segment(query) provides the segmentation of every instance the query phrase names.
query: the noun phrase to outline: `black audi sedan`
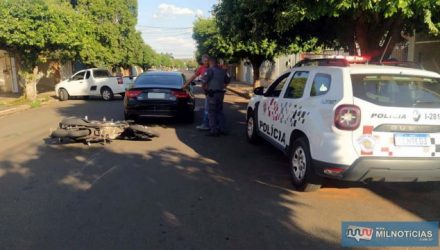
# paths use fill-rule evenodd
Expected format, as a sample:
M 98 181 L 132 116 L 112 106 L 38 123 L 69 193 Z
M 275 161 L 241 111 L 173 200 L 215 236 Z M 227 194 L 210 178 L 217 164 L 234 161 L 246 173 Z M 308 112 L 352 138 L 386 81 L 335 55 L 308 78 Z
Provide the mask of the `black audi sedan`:
M 124 114 L 126 120 L 136 120 L 141 117 L 180 117 L 188 121 L 192 121 L 194 117 L 195 98 L 191 91 L 186 89 L 182 89 L 185 82 L 185 76 L 179 72 L 148 71 L 143 73 L 137 77 L 132 88 L 128 89 L 125 94 L 124 101 Z

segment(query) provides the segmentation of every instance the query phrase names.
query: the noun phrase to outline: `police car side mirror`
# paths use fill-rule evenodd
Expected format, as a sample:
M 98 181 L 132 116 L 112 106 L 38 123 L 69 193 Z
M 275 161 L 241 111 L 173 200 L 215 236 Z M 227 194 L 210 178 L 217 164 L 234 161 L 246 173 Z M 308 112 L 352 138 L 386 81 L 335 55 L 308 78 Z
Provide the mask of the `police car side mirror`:
M 254 89 L 254 94 L 257 95 L 263 95 L 264 93 L 264 87 L 258 87 Z

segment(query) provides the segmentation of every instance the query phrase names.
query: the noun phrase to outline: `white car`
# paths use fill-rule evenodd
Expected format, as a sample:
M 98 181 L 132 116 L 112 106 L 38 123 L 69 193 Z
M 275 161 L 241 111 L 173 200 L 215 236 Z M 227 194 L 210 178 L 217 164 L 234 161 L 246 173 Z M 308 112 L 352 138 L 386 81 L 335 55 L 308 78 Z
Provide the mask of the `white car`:
M 323 177 L 352 181 L 392 181 L 407 182 L 440 181 L 440 77 L 438 73 L 417 69 L 378 65 L 350 65 L 345 60 L 316 60 L 320 66 L 306 66 L 296 67 L 283 74 L 266 89 L 256 88 L 254 97 L 250 100 L 247 110 L 247 136 L 249 141 L 253 143 L 263 138 L 284 152 L 289 156 L 292 181 L 295 187 L 304 191 L 311 191 L 319 189 Z
M 76 72 L 75 74 L 68 79 L 56 84 L 55 88 L 55 92 L 58 98 L 62 101 L 69 99 L 69 97 L 78 96 L 101 96 L 105 100 L 111 100 L 114 96 L 116 94 L 124 95 L 125 91 L 134 79 L 127 77 L 114 77 L 108 70 L 104 69 L 93 68 Z

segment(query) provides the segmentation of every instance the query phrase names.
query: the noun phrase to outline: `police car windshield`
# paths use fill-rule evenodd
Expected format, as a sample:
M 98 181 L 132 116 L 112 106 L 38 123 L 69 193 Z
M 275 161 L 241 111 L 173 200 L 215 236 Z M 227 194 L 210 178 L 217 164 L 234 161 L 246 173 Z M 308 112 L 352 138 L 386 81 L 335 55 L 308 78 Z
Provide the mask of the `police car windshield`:
M 440 108 L 440 79 L 436 78 L 413 76 L 370 74 L 352 74 L 351 77 L 354 96 L 361 99 L 377 105 L 392 107 L 413 107 Z

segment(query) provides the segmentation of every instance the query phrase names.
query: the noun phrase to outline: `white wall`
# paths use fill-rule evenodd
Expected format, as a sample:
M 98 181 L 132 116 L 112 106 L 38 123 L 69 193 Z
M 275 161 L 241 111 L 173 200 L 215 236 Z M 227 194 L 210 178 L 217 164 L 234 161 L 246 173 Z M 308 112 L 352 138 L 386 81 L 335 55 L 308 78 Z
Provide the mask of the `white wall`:
M 295 65 L 299 60 L 299 55 L 291 54 L 293 55 L 288 55 L 280 56 L 276 58 L 272 61 L 264 61 L 260 67 L 260 80 L 262 85 L 266 86 L 272 82 L 280 75 L 287 70 Z M 245 83 L 252 84 L 253 82 L 253 72 L 252 65 L 248 64 L 245 60 L 241 60 L 237 68 L 237 80 Z
M 15 72 L 12 71 L 16 68 L 11 66 L 11 59 L 7 51 L 1 50 L 0 51 L 0 92 L 3 93 L 16 93 L 18 92 L 15 87 L 14 84 L 14 79 L 13 79 Z

